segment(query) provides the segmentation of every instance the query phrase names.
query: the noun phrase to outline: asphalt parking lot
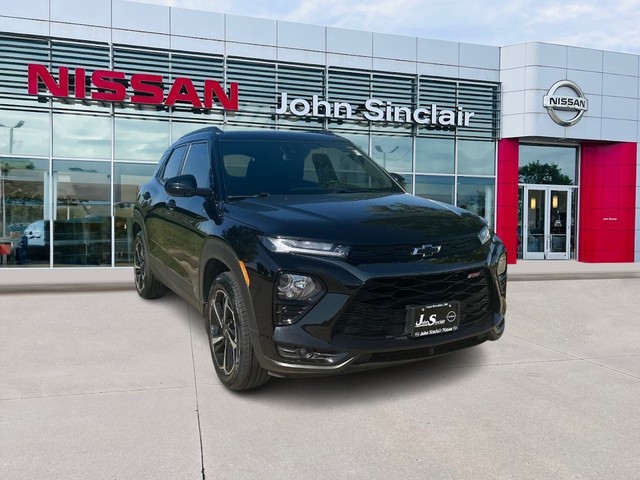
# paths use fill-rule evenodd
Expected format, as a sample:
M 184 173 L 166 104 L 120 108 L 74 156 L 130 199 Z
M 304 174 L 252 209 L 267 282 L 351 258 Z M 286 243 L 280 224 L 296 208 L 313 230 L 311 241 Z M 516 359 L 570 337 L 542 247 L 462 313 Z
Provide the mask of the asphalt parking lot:
M 202 479 L 275 479 L 303 478 L 556 479 L 634 479 L 640 477 L 640 414 L 640 278 L 510 282 L 507 332 L 500 341 L 408 366 L 332 378 L 284 380 L 274 379 L 262 389 L 244 394 L 231 393 L 219 383 L 211 366 L 205 331 L 197 314 L 173 294 L 156 301 L 140 300 L 133 290 L 95 292 L 7 293 L 0 295 L 0 479 Z

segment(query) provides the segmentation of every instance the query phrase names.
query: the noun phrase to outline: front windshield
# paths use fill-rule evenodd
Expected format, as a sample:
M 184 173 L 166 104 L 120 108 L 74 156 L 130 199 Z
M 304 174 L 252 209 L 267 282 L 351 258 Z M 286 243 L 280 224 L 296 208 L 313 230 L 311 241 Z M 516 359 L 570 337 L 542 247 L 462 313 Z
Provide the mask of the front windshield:
M 269 140 L 220 140 L 220 151 L 228 198 L 242 198 L 254 196 L 365 192 L 402 192 L 400 188 L 378 165 L 347 141 L 321 143 L 316 140 L 304 141 Z

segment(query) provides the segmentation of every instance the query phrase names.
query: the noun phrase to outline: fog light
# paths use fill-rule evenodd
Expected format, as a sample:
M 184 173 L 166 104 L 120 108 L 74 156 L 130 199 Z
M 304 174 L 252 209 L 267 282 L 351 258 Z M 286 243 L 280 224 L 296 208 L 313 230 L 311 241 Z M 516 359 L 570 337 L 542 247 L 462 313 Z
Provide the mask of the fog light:
M 313 297 L 317 294 L 322 291 L 322 287 L 309 276 L 285 273 L 280 276 L 277 287 L 278 297 L 284 300 L 307 300 Z
M 506 272 L 507 268 L 507 257 L 506 252 L 503 252 L 499 258 L 497 265 L 497 271 L 498 275 L 502 275 Z
M 331 365 L 340 361 L 346 357 L 348 353 L 329 352 L 325 352 L 303 347 L 287 347 L 278 345 L 277 347 L 279 355 L 286 360 L 304 363 L 321 364 Z
M 303 347 L 299 349 L 299 355 L 301 358 L 308 359 L 313 357 L 314 355 L 314 351 Z

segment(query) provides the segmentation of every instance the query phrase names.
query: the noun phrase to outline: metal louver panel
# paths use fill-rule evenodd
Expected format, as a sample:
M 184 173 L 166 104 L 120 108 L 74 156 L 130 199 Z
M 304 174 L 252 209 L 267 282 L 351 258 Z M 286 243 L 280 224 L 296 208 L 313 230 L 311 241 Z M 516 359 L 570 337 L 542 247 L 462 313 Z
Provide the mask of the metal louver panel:
M 49 65 L 50 52 L 49 49 L 49 42 L 46 40 L 8 36 L 2 36 L 0 39 L 0 71 L 0 94 L 3 104 L 12 103 L 16 97 L 28 97 L 33 100 L 27 93 L 26 78 L 28 64 L 35 63 Z M 41 106 L 43 104 L 38 105 L 34 100 L 34 107 Z
M 276 96 L 276 66 L 273 64 L 228 57 L 226 67 L 226 82 L 237 82 L 239 86 L 239 93 L 241 100 L 238 112 L 227 112 L 228 123 L 249 126 L 267 126 L 274 123 L 272 116 L 272 106 L 275 102 Z

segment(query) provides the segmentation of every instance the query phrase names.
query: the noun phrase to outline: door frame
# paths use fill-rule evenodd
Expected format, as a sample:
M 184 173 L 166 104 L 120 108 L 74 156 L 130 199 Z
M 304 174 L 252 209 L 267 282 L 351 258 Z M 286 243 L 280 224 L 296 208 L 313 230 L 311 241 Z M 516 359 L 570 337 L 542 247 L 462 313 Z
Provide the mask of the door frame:
M 573 204 L 573 191 L 576 187 L 561 185 L 541 185 L 525 184 L 523 190 L 522 235 L 522 251 L 523 259 L 556 260 L 566 260 L 570 259 L 571 253 L 571 238 L 572 230 L 571 222 L 574 205 Z M 529 205 L 530 199 L 528 194 L 532 191 L 544 192 L 544 221 L 543 244 L 542 251 L 532 252 L 528 252 L 529 214 Z M 551 232 L 552 214 L 552 192 L 565 192 L 567 197 L 567 209 L 565 219 L 565 249 L 561 252 L 552 252 L 552 246 L 553 236 Z

